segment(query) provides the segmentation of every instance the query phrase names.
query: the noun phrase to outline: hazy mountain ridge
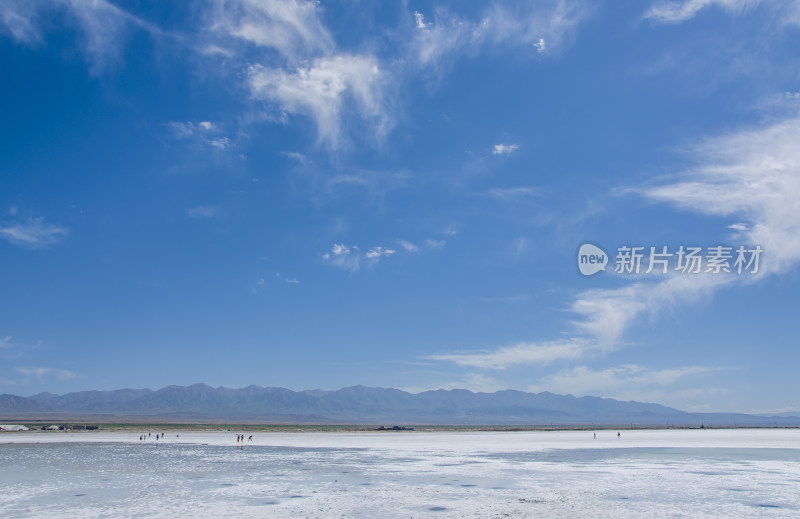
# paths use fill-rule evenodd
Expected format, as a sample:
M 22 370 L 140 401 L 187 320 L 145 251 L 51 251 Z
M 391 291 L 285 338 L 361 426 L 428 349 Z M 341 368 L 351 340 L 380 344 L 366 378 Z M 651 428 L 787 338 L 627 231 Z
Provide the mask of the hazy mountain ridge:
M 149 389 L 125 389 L 106 391 L 85 391 L 59 395 L 40 393 L 27 398 L 13 395 L 0 395 L 0 415 L 6 416 L 87 414 L 98 415 L 195 419 L 233 419 L 313 423 L 332 422 L 447 424 L 517 424 L 546 425 L 551 423 L 564 425 L 589 424 L 689 425 L 712 422 L 745 425 L 800 425 L 800 418 L 783 416 L 763 417 L 743 414 L 691 413 L 657 404 L 587 396 L 583 397 L 507 390 L 490 393 L 475 393 L 465 390 L 435 390 L 414 394 L 395 389 L 354 386 L 333 391 L 319 390 L 293 391 L 285 388 L 252 386 L 237 389 L 196 384 L 189 386 L 168 386 L 154 391 Z

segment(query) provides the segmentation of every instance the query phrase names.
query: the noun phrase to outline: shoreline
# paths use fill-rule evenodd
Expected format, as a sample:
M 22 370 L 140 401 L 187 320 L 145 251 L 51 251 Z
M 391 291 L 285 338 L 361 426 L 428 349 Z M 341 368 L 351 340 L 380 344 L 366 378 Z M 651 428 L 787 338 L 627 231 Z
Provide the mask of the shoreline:
M 241 421 L 219 422 L 143 421 L 125 421 L 111 422 L 84 420 L 57 419 L 53 420 L 19 420 L 0 418 L 0 425 L 23 425 L 32 432 L 51 433 L 63 433 L 64 429 L 56 431 L 41 429 L 48 426 L 62 426 L 74 432 L 102 432 L 136 430 L 144 428 L 166 428 L 177 430 L 210 432 L 230 430 L 261 432 L 378 432 L 387 434 L 409 432 L 555 432 L 578 431 L 655 431 L 678 430 L 800 430 L 799 425 L 746 425 L 736 426 L 726 425 L 716 426 L 712 424 L 692 425 L 592 424 L 505 425 L 493 424 L 478 425 L 391 423 L 325 424 L 281 423 L 273 424 Z M 383 426 L 389 427 L 396 425 L 407 428 L 402 430 L 378 429 Z M 0 430 L 0 434 L 29 431 Z
M 194 445 L 199 446 L 221 446 L 242 448 L 257 447 L 271 447 L 337 449 L 370 449 L 417 452 L 479 452 L 542 451 L 563 449 L 670 448 L 788 449 L 800 451 L 800 430 L 784 428 L 778 429 L 623 429 L 539 431 L 489 431 L 485 430 L 443 431 L 356 431 L 343 429 L 335 431 L 257 431 L 240 428 L 205 430 L 176 429 L 167 427 L 141 427 L 110 430 L 88 431 L 15 431 L 0 435 L 0 446 L 18 445 L 75 444 L 136 444 L 144 446 Z M 239 441 L 238 436 L 243 434 L 246 439 Z

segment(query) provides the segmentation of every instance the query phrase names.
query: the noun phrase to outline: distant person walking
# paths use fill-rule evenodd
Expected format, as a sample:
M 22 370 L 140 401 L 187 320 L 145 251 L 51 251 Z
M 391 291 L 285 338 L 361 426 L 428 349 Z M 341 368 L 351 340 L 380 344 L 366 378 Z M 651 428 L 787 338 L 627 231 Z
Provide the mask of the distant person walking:
M 617 434 L 618 440 L 621 436 L 621 434 L 619 431 Z

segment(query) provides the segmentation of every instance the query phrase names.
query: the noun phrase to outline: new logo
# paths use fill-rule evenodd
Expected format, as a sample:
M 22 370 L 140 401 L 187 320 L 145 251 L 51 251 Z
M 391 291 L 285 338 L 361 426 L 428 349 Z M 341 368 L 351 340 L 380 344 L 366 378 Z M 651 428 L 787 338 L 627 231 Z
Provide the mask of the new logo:
M 578 267 L 581 274 L 585 276 L 590 276 L 604 270 L 608 262 L 608 255 L 600 248 L 590 243 L 586 243 L 580 246 L 578 253 Z

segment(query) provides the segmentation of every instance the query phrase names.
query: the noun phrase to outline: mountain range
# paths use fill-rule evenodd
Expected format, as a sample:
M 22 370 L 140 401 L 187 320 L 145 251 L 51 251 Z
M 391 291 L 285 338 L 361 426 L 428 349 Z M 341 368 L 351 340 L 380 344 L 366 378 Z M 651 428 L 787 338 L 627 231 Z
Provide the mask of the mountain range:
M 252 423 L 341 423 L 473 425 L 566 425 L 613 424 L 697 426 L 701 425 L 800 426 L 800 418 L 793 416 L 763 416 L 721 413 L 691 413 L 657 404 L 584 396 L 558 395 L 547 392 L 535 393 L 508 390 L 486 393 L 457 389 L 428 391 L 415 394 L 396 389 L 355 386 L 332 391 L 320 390 L 293 391 L 285 388 L 251 386 L 237 389 L 196 384 L 189 386 L 168 386 L 158 390 L 132 389 L 75 392 L 62 395 L 41 393 L 28 397 L 0 394 L 0 419 L 89 419 L 100 422 L 150 419 L 154 420 L 205 423 L 236 421 Z

